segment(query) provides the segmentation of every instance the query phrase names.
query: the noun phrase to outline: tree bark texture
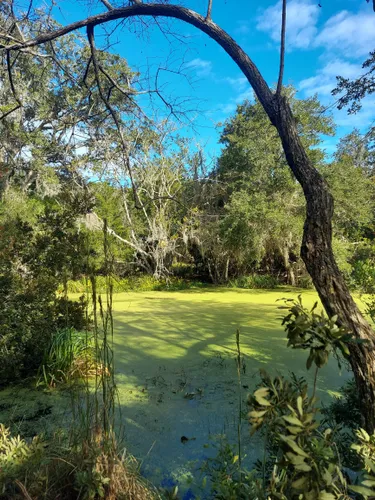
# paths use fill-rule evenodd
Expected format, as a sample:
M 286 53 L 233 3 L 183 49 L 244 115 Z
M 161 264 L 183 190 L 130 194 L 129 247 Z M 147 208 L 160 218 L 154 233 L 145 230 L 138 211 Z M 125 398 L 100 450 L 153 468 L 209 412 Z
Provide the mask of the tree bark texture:
M 131 6 L 112 10 L 41 35 L 31 40 L 10 44 L 6 47 L 8 51 L 16 51 L 24 48 L 37 46 L 89 25 L 93 27 L 111 21 L 139 16 L 161 16 L 179 19 L 197 28 L 212 38 L 223 48 L 239 67 L 247 78 L 272 123 L 278 131 L 289 166 L 303 189 L 306 201 L 306 217 L 301 252 L 302 257 L 328 315 L 338 314 L 339 321 L 359 339 L 365 340 L 367 344 L 351 344 L 350 349 L 350 360 L 362 402 L 362 411 L 366 429 L 371 432 L 374 430 L 375 416 L 375 367 L 374 332 L 360 312 L 352 297 L 334 258 L 331 241 L 332 231 L 333 199 L 324 180 L 311 163 L 301 142 L 289 104 L 283 96 L 272 92 L 251 59 L 231 37 L 211 20 L 189 9 L 180 6 L 165 4 L 136 4 Z

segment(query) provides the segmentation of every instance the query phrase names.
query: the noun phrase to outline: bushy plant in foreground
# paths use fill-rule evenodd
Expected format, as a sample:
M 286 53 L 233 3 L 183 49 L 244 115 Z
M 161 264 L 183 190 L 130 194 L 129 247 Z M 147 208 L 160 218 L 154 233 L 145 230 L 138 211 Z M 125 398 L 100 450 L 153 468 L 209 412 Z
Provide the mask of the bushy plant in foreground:
M 156 491 L 148 487 L 138 474 L 136 462 L 132 456 L 121 453 L 115 440 L 105 438 L 97 428 L 85 433 L 83 429 L 79 440 L 69 441 L 67 436 L 57 436 L 48 442 L 39 437 L 35 438 L 28 443 L 19 436 L 12 437 L 8 429 L 0 423 L 0 497 L 5 499 L 44 498 L 48 500 L 71 500 L 77 498 L 92 500 L 101 498 L 125 500 L 141 500 L 158 498 Z

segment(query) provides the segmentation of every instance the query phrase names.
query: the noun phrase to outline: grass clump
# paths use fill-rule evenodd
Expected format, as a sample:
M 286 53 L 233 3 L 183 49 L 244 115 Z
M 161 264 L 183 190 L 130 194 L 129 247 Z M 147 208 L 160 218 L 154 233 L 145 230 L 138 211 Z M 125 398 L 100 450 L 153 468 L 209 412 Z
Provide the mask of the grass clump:
M 93 333 L 76 331 L 74 328 L 63 328 L 55 332 L 52 336 L 51 342 L 45 354 L 44 361 L 40 369 L 39 384 L 42 380 L 47 386 L 53 387 L 60 383 L 74 382 L 85 377 L 95 376 L 97 367 Z
M 43 498 L 47 500 L 95 499 L 104 498 L 111 500 L 133 500 L 156 499 L 159 495 L 139 476 L 137 463 L 132 456 L 119 452 L 117 443 L 113 436 L 110 440 L 98 428 L 92 427 L 89 433 L 81 433 L 79 437 L 74 432 L 69 439 L 61 435 L 48 442 L 37 436 L 30 443 L 18 436 L 12 436 L 9 430 L 0 423 L 0 498 L 31 499 Z

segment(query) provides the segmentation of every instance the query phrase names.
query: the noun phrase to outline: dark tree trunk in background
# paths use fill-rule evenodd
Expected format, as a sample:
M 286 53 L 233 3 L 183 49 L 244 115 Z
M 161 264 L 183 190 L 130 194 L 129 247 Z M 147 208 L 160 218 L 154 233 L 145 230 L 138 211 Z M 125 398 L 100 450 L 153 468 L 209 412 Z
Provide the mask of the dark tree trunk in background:
M 280 251 L 281 254 L 283 259 L 285 271 L 286 271 L 287 283 L 292 286 L 296 286 L 296 282 L 295 275 L 292 263 L 290 261 L 289 249 L 287 245 L 284 245 L 284 246 Z
M 274 94 L 270 89 L 252 60 L 231 37 L 210 19 L 188 9 L 177 5 L 136 3 L 131 6 L 112 10 L 74 23 L 56 30 L 44 33 L 32 40 L 7 44 L 7 51 L 17 51 L 23 48 L 37 46 L 55 39 L 86 26 L 94 27 L 110 21 L 138 16 L 159 16 L 176 18 L 196 27 L 216 41 L 228 54 L 239 67 L 247 78 L 273 125 L 277 128 L 289 166 L 303 189 L 306 201 L 306 218 L 301 251 L 301 255 L 327 312 L 330 316 L 337 314 L 340 323 L 353 333 L 358 339 L 367 340 L 366 344 L 350 346 L 350 360 L 362 401 L 362 411 L 366 429 L 371 432 L 374 430 L 375 415 L 375 373 L 374 332 L 361 314 L 351 295 L 335 260 L 332 249 L 332 230 L 333 200 L 324 180 L 311 163 L 299 138 L 291 110 L 285 98 L 280 93 Z

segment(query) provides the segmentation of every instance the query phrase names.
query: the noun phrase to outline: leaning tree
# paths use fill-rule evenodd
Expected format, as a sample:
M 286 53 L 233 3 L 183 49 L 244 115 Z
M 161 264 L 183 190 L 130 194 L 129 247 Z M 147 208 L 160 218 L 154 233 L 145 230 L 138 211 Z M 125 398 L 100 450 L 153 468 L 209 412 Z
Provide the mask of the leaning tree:
M 325 309 L 330 316 L 337 315 L 339 323 L 351 331 L 360 342 L 350 344 L 350 361 L 361 397 L 364 422 L 368 431 L 373 431 L 375 427 L 375 339 L 374 332 L 362 315 L 352 297 L 336 262 L 332 248 L 332 219 L 334 207 L 333 199 L 323 178 L 314 167 L 309 158 L 298 134 L 296 123 L 287 99 L 282 91 L 285 46 L 286 0 L 283 0 L 281 31 L 281 51 L 279 75 L 276 91 L 272 91 L 251 59 L 229 34 L 213 22 L 211 15 L 212 9 L 212 0 L 208 0 L 208 8 L 205 16 L 182 6 L 165 3 L 142 3 L 138 0 L 132 0 L 129 6 L 114 9 L 108 0 L 101 0 L 108 11 L 56 29 L 47 27 L 35 36 L 28 37 L 23 35 L 19 20 L 11 8 L 13 19 L 0 29 L 1 49 L 7 62 L 8 76 L 15 100 L 15 106 L 22 106 L 17 90 L 17 75 L 12 74 L 12 62 L 20 52 L 33 54 L 35 50 L 41 50 L 69 33 L 85 28 L 91 53 L 88 64 L 92 65 L 96 77 L 98 90 L 114 121 L 119 120 L 102 88 L 103 79 L 108 77 L 101 69 L 97 50 L 95 44 L 95 28 L 112 21 L 149 16 L 155 19 L 161 17 L 178 19 L 193 26 L 216 41 L 240 68 L 246 77 L 280 137 L 288 164 L 294 175 L 302 187 L 306 201 L 306 214 L 301 251 L 302 258 L 318 292 Z M 123 140 L 124 161 L 126 161 L 127 145 Z M 13 7 L 13 0 L 8 0 L 9 4 Z

